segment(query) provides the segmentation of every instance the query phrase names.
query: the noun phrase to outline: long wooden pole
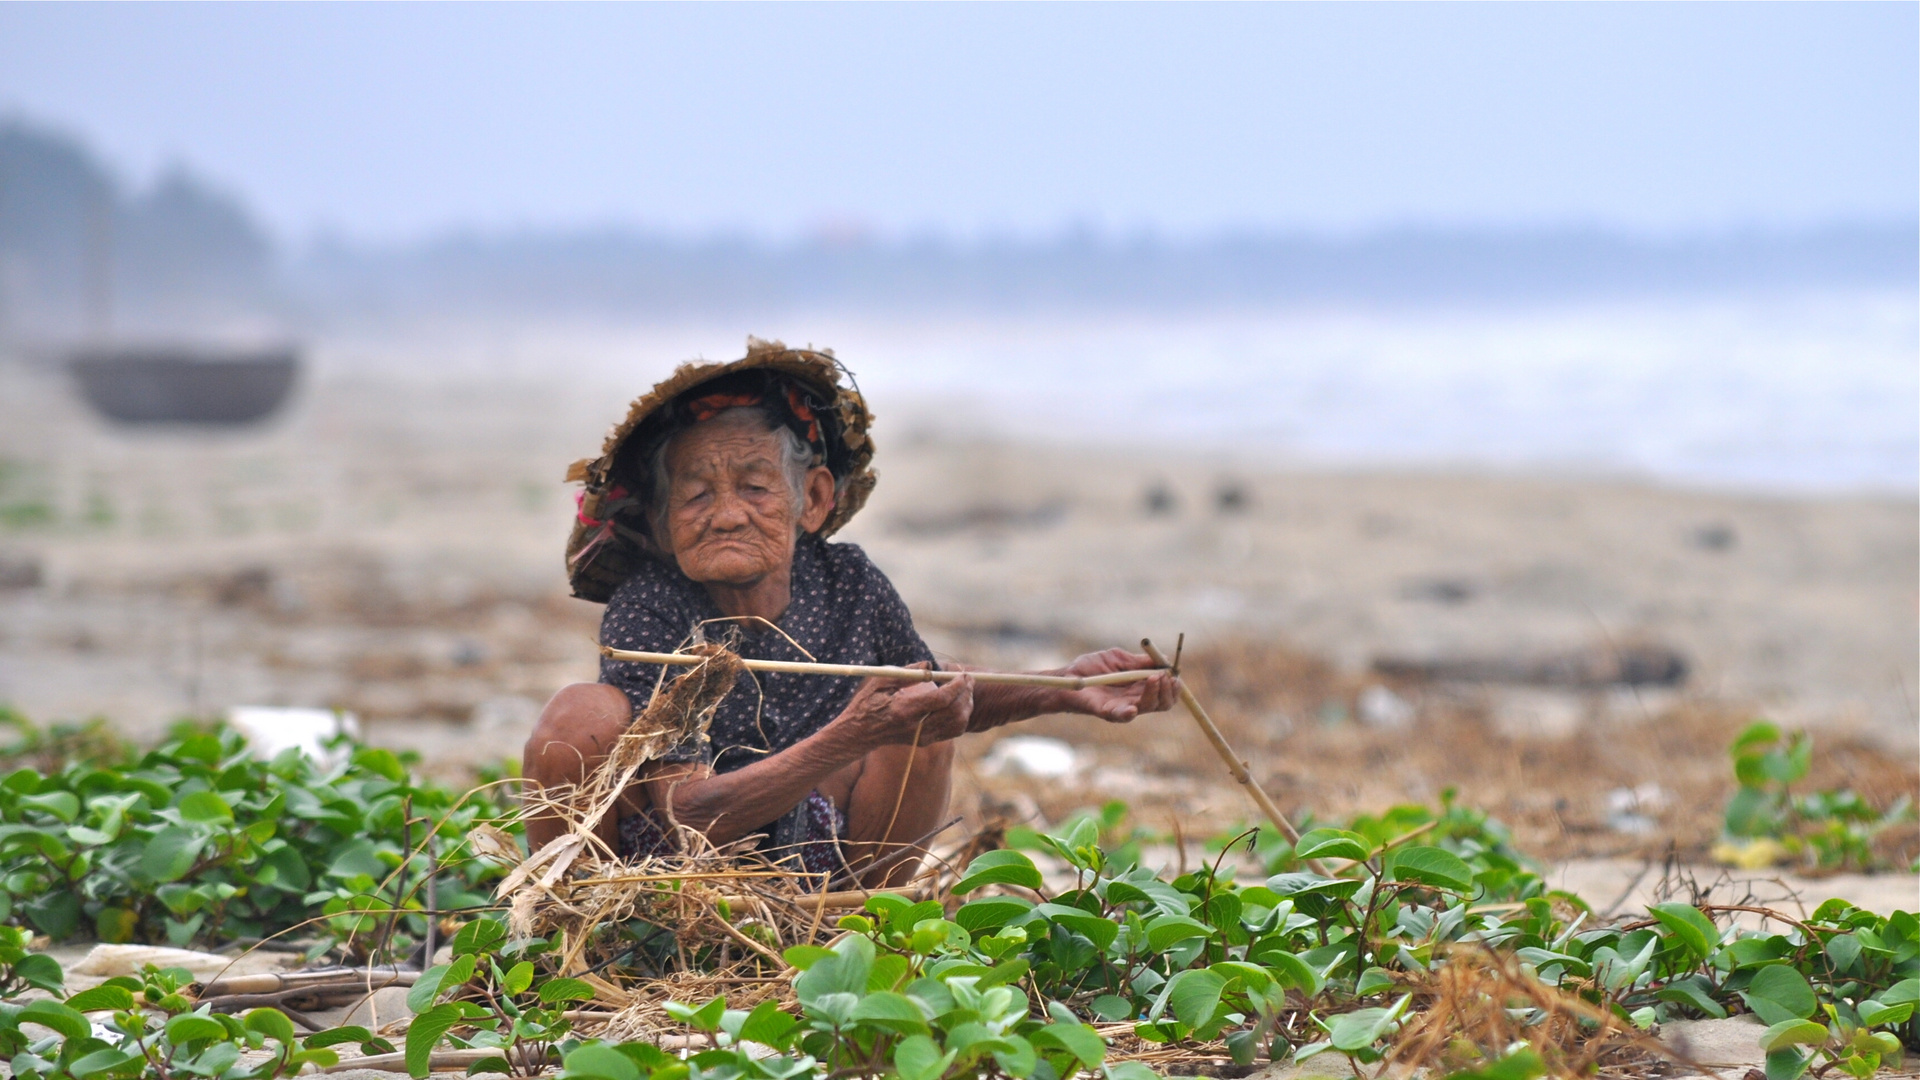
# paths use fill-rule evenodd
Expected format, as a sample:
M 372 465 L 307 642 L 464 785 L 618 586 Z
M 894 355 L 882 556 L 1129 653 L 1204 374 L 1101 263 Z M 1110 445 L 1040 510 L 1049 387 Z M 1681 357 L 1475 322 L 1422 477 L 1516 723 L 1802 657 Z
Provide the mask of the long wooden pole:
M 1175 680 L 1181 701 L 1238 783 L 1242 785 L 1264 814 L 1291 842 L 1298 843 L 1299 834 L 1252 776 L 1247 762 L 1238 757 L 1196 697 L 1183 681 Z M 1155 664 L 1170 668 L 1166 658 L 1150 640 L 1141 639 L 1142 649 Z
M 809 662 L 742 659 L 743 666 L 750 670 L 787 673 L 879 678 L 926 682 L 945 682 L 970 674 L 976 682 L 1078 689 L 1097 686 L 1125 684 L 1143 680 L 1162 673 L 1161 669 L 1144 669 L 1091 676 L 1060 676 L 1020 673 L 936 670 L 891 666 L 849 665 Z M 621 661 L 694 667 L 708 659 L 702 655 L 621 650 L 603 646 L 600 651 L 603 656 Z

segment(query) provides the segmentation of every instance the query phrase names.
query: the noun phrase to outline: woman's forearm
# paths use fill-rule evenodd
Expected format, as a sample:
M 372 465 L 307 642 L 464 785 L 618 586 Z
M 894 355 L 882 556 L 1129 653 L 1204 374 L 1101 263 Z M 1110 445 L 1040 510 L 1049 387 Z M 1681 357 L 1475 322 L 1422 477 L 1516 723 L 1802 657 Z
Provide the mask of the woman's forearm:
M 972 715 L 968 725 L 968 732 L 978 732 L 1048 714 L 1074 711 L 1064 705 L 1061 692 L 1058 688 L 999 683 L 979 683 L 975 685 Z M 943 664 L 942 668 L 948 670 L 987 670 L 956 664 Z M 1057 669 L 1037 674 L 1061 674 Z
M 798 804 L 827 777 L 862 757 L 868 748 L 858 745 L 842 725 L 832 724 L 786 749 L 735 771 L 676 779 L 672 773 L 647 781 L 648 792 L 655 807 L 670 803 L 675 821 L 706 834 L 714 844 L 725 844 L 759 830 Z

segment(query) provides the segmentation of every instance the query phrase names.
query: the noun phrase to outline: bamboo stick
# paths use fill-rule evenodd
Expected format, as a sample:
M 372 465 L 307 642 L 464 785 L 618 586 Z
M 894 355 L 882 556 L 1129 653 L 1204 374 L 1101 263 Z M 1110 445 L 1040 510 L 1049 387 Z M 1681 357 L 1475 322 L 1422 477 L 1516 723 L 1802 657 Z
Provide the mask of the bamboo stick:
M 1238 757 L 1196 697 L 1183 681 L 1175 680 L 1181 701 L 1237 781 L 1274 825 L 1292 842 L 1298 843 L 1299 834 L 1252 776 L 1247 763 Z M 1142 639 L 1141 647 L 1156 665 L 1169 666 L 1166 658 L 1150 640 Z
M 849 665 L 794 661 L 759 660 L 742 658 L 743 665 L 749 670 L 785 673 L 885 678 L 906 681 L 945 682 L 970 674 L 976 682 L 1078 689 L 1136 682 L 1161 674 L 1161 669 L 1144 669 L 1091 676 L 1061 676 L 1023 673 L 969 672 L 889 666 Z M 701 655 L 620 650 L 601 646 L 602 656 L 621 661 L 694 667 L 707 659 Z

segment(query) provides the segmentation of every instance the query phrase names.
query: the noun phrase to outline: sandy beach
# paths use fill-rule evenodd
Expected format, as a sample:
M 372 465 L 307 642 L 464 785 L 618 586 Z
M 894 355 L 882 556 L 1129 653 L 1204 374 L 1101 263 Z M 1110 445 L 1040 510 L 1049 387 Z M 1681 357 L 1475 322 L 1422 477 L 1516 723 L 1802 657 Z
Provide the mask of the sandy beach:
M 1193 675 L 1287 805 L 1331 815 L 1474 783 L 1555 852 L 1601 856 L 1654 848 L 1667 833 L 1624 835 L 1606 829 L 1608 793 L 1664 768 L 1671 832 L 1701 847 L 1726 788 L 1725 737 L 1753 715 L 1810 728 L 1857 763 L 1834 775 L 1893 795 L 1914 786 L 1918 516 L 1910 498 L 1770 497 L 1684 490 L 1618 479 L 1306 470 L 1150 445 L 1098 448 L 959 439 L 903 407 L 880 410 L 881 484 L 868 509 L 839 538 L 862 544 L 895 581 L 936 652 L 975 663 L 1027 668 L 1059 663 L 1082 648 L 1185 637 Z M 510 381 L 434 382 L 368 375 L 316 378 L 285 417 L 265 429 L 208 436 L 111 430 L 84 410 L 56 371 L 1 365 L 0 699 L 39 722 L 105 717 L 133 739 L 153 739 L 174 718 L 246 705 L 334 706 L 358 713 L 373 741 L 423 750 L 431 767 L 452 772 L 513 758 L 542 701 L 560 685 L 594 677 L 597 607 L 566 597 L 560 553 L 572 510 L 565 465 L 591 453 L 624 404 L 618 391 Z M 1179 724 L 1162 716 L 1123 731 L 1045 719 L 1032 728 L 1083 747 L 1083 776 L 1044 786 L 1048 814 L 1121 793 L 1200 828 L 1246 815 Z M 1589 688 L 1407 680 L 1374 674 L 1378 662 L 1600 655 L 1652 645 L 1684 660 L 1681 685 Z M 1491 776 L 1458 755 L 1463 737 L 1542 764 Z M 1532 809 L 1520 793 L 1543 784 L 1562 791 Z M 981 793 L 1023 786 L 972 773 Z

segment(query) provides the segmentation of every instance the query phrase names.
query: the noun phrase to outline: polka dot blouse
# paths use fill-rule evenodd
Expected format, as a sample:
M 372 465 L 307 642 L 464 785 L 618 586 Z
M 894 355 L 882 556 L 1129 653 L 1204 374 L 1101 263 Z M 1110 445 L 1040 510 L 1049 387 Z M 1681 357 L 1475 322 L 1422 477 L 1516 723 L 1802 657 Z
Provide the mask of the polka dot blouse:
M 934 659 L 893 585 L 857 545 L 804 537 L 795 545 L 790 604 L 777 623 L 784 636 L 755 621 L 727 622 L 706 591 L 669 562 L 649 560 L 610 597 L 601 626 L 601 643 L 615 649 L 669 652 L 701 638 L 716 642 L 737 634 L 731 646 L 744 658 L 872 665 L 904 665 Z M 819 731 L 845 708 L 860 680 L 831 676 L 748 671 L 719 706 L 705 742 L 689 741 L 663 755 L 669 761 L 710 763 L 718 773 L 735 770 Z M 659 681 L 660 665 L 602 659 L 600 681 L 623 690 L 636 710 L 644 707 Z M 802 825 L 782 819 L 773 830 L 775 844 L 787 839 L 783 834 Z M 785 816 L 799 818 L 805 808 L 803 803 Z

